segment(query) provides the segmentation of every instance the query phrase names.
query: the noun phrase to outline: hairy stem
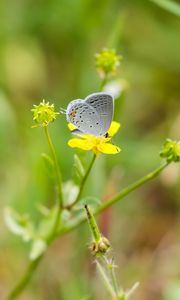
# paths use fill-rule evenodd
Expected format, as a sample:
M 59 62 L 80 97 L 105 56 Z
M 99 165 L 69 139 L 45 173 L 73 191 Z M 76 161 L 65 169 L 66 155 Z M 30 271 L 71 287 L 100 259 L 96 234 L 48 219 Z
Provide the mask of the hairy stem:
M 119 294 L 119 289 L 116 276 L 115 272 L 114 268 L 115 270 L 115 267 L 113 263 L 114 262 L 109 262 L 108 258 L 107 258 L 105 254 L 102 258 L 104 262 L 109 273 L 109 274 L 113 288 L 117 298 L 118 300 Z
M 61 174 L 60 172 L 57 158 L 54 146 L 51 139 L 48 128 L 46 125 L 44 128 L 48 143 L 52 156 L 54 163 L 55 173 L 56 177 L 56 181 L 58 193 L 59 205 L 60 209 L 62 209 L 63 205 L 62 189 L 62 185 Z
M 102 278 L 107 289 L 112 297 L 112 299 L 117 299 L 116 295 L 110 282 L 109 279 L 106 274 L 103 268 L 100 263 L 96 260 L 96 262 L 97 268 Z
M 116 294 L 117 298 L 119 297 L 119 289 L 116 276 L 114 267 L 113 265 L 110 269 L 110 274 L 112 281 L 113 286 Z

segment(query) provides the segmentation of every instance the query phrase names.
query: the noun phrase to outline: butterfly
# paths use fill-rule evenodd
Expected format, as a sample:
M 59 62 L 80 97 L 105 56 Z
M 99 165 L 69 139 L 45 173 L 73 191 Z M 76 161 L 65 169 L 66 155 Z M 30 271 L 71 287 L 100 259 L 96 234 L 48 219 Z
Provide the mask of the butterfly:
M 112 121 L 114 110 L 114 100 L 113 96 L 109 93 L 101 92 L 97 92 L 99 93 L 94 93 L 87 96 L 84 100 L 78 99 L 71 101 L 68 105 L 66 111 L 65 109 L 66 117 L 67 121 L 75 125 L 77 129 L 71 131 L 76 134 L 85 134 L 92 135 L 98 137 L 104 136 L 107 137 L 107 132 L 109 128 Z

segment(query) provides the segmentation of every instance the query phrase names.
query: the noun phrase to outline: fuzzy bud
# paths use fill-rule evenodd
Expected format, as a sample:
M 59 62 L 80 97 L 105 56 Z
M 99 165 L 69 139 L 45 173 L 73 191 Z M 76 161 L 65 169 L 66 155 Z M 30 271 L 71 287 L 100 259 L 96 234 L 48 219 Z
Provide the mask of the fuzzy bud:
M 57 112 L 55 112 L 54 104 L 51 104 L 50 106 L 49 102 L 46 103 L 44 99 L 39 105 L 35 105 L 32 107 L 35 107 L 31 110 L 33 113 L 33 120 L 40 125 L 44 127 L 49 125 L 48 124 L 54 121 L 59 113 Z M 37 126 L 32 126 L 35 127 Z
M 93 240 L 90 245 L 89 248 L 93 256 L 100 256 L 105 254 L 110 248 L 110 243 L 108 239 L 102 236 L 100 232 L 97 224 L 93 215 L 91 211 L 87 205 L 85 205 L 85 206 L 87 217 L 91 231 L 93 238 Z
M 95 55 L 95 59 L 96 67 L 98 73 L 101 78 L 103 79 L 108 76 L 116 74 L 117 68 L 120 64 L 121 56 L 117 55 L 115 50 L 113 49 L 108 49 L 104 48 L 101 52 Z
M 180 160 L 180 141 L 176 142 L 178 141 L 172 141 L 171 139 L 167 139 L 164 144 L 163 147 L 163 148 L 160 153 L 160 156 L 164 158 L 166 158 L 167 162 L 179 162 Z

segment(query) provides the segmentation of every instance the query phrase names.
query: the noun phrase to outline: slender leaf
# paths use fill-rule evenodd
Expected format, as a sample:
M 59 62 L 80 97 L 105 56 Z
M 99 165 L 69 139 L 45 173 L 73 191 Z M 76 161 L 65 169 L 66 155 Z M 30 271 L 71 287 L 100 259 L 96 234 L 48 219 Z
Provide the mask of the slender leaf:
M 180 17 L 180 4 L 176 3 L 177 2 L 170 0 L 172 1 L 168 0 L 151 0 L 149 1 L 153 2 L 162 8 L 166 10 L 171 13 L 172 13 L 177 16 Z
M 81 178 L 84 176 L 85 172 L 85 170 L 80 159 L 76 153 L 74 156 L 74 166 L 78 176 Z

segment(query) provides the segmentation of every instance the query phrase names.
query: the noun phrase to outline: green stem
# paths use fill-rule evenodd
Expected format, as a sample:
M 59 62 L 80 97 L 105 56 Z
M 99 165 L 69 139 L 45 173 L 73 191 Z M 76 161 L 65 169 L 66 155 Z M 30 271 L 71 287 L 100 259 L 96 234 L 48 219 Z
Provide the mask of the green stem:
M 7 300 L 11 300 L 16 299 L 16 298 L 25 288 L 31 279 L 42 258 L 43 258 L 43 255 L 42 255 L 35 260 L 30 262 L 23 277 L 20 280 L 15 286 L 10 293 L 7 298 Z M 55 240 L 57 227 L 59 223 L 61 211 L 61 207 L 59 206 L 58 206 L 56 218 L 51 231 L 49 235 L 46 240 L 48 245 L 50 245 L 54 238 Z
M 76 198 L 73 203 L 72 203 L 65 208 L 70 209 L 79 202 L 83 189 L 89 174 L 95 161 L 96 157 L 96 155 L 94 154 L 90 163 L 82 180 L 80 186 L 78 194 Z
M 168 165 L 170 163 L 166 163 L 156 169 L 152 172 L 146 175 L 142 178 L 138 180 L 124 189 L 114 197 L 112 198 L 95 211 L 94 214 L 97 214 L 101 212 L 107 208 L 111 206 L 120 200 L 139 187 L 143 185 L 147 182 L 158 176 Z M 7 300 L 12 300 L 16 298 L 23 290 L 26 286 L 30 280 L 35 270 L 39 264 L 43 255 L 36 260 L 30 263 L 25 274 L 22 278 L 17 284 L 14 289 L 10 292 L 9 297 L 7 297 Z M 54 234 L 51 240 L 51 241 L 57 237 L 57 236 L 62 235 L 66 233 L 71 231 L 76 228 L 81 224 L 86 221 L 86 217 L 84 217 L 81 221 L 77 223 L 67 227 L 61 229 L 58 233 Z M 95 159 L 95 156 L 91 163 L 93 166 L 93 163 Z
M 48 128 L 47 126 L 44 127 L 45 131 L 45 132 L 49 146 L 53 159 L 54 163 L 56 179 L 56 181 L 58 192 L 59 206 L 61 210 L 63 206 L 62 189 L 61 176 L 60 172 L 57 158 L 54 146 L 51 139 Z
M 90 207 L 89 209 L 88 205 L 85 205 L 85 208 L 87 216 L 88 221 L 90 228 L 93 238 L 96 242 L 96 243 L 100 243 L 99 242 L 101 238 L 101 235 L 97 224 L 95 219 L 92 213 Z
M 106 274 L 103 268 L 100 263 L 96 260 L 96 264 L 99 272 L 103 280 L 106 287 L 113 299 L 116 299 L 116 295 L 109 280 L 109 279 Z
M 97 214 L 101 212 L 107 208 L 111 206 L 122 199 L 130 193 L 147 182 L 151 180 L 157 176 L 166 168 L 169 163 L 166 162 L 166 163 L 156 169 L 143 177 L 127 187 L 120 191 L 117 195 L 113 197 L 109 200 L 101 205 L 101 207 L 96 210 L 95 214 Z
M 112 285 L 117 298 L 118 300 L 119 294 L 119 289 L 116 276 L 114 268 L 115 268 L 115 267 L 112 262 L 109 262 L 107 257 L 106 256 L 105 254 L 103 257 L 102 257 L 105 263 L 106 267 L 109 272 L 109 273 L 111 280 Z
M 24 275 L 12 290 L 9 294 L 7 298 L 6 299 L 8 300 L 12 300 L 16 298 L 24 289 L 27 285 L 39 263 L 42 257 L 42 256 L 37 259 L 29 263 L 29 266 L 28 266 L 25 274 Z
M 114 267 L 113 265 L 111 269 L 110 267 L 110 275 L 112 279 L 112 283 L 116 294 L 117 298 L 119 297 L 119 288 L 117 282 L 116 274 L 115 273 Z
M 57 212 L 55 218 L 54 225 L 53 223 L 52 229 L 46 239 L 47 244 L 50 245 L 52 241 L 53 241 L 56 236 L 56 234 L 58 227 L 59 224 L 61 219 L 61 212 L 62 210 L 60 206 L 57 207 Z
M 116 203 L 122 199 L 130 193 L 146 183 L 147 182 L 158 176 L 158 175 L 170 164 L 166 162 L 161 166 L 146 175 L 132 184 L 122 190 L 115 196 L 103 204 L 97 209 L 93 212 L 95 214 L 93 215 L 98 214 L 105 210 L 107 208 L 111 206 Z M 76 228 L 81 224 L 85 222 L 86 218 L 84 217 L 82 220 L 77 223 L 67 227 L 63 228 L 60 229 L 62 230 L 58 233 L 60 234 L 64 234 L 71 231 Z

